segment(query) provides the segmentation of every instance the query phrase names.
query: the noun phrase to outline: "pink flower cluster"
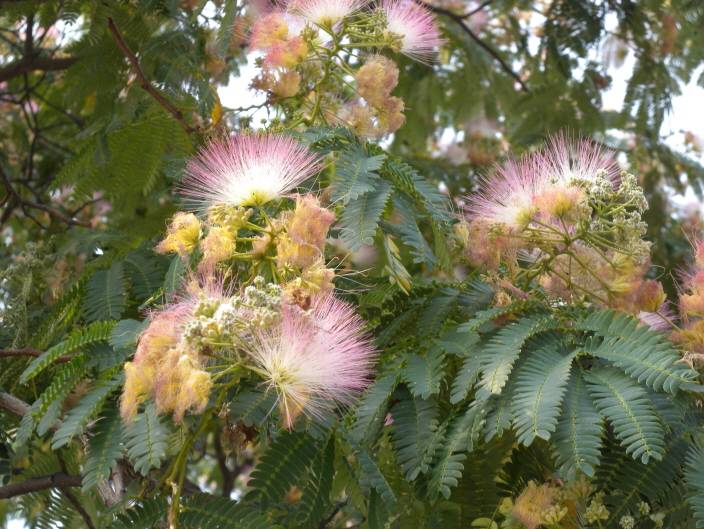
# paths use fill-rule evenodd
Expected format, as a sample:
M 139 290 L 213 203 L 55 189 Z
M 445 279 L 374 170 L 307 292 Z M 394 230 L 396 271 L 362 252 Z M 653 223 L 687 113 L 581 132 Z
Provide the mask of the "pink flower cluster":
M 682 273 L 681 280 L 682 291 L 679 298 L 679 308 L 681 319 L 681 328 L 673 334 L 673 338 L 685 346 L 693 358 L 700 362 L 704 359 L 704 240 L 698 240 L 692 243 L 694 258 L 694 262 L 690 270 Z
M 569 217 L 577 215 L 585 198 L 584 185 L 594 181 L 599 174 L 614 186 L 618 184 L 619 168 L 611 153 L 592 141 L 586 140 L 572 142 L 565 136 L 558 136 L 550 141 L 546 149 L 528 156 L 518 161 L 510 161 L 496 169 L 490 177 L 483 181 L 483 190 L 467 198 L 468 218 L 502 226 L 511 231 L 520 231 L 534 221 L 551 222 L 558 220 L 575 220 Z
M 308 311 L 294 305 L 285 305 L 280 323 L 257 334 L 249 350 L 249 355 L 264 375 L 269 387 L 277 392 L 279 399 L 279 408 L 286 426 L 290 428 L 300 413 L 316 418 L 321 418 L 338 405 L 348 405 L 361 390 L 368 384 L 371 368 L 375 359 L 375 351 L 370 338 L 364 331 L 364 323 L 352 306 L 330 295 L 317 297 Z
M 466 214 L 456 232 L 465 246 L 469 262 L 494 274 L 508 276 L 530 290 L 534 279 L 549 297 L 572 302 L 585 299 L 602 306 L 609 306 L 635 313 L 657 311 L 665 299 L 660 282 L 644 278 L 650 267 L 648 243 L 642 239 L 644 227 L 640 216 L 648 205 L 633 175 L 622 174 L 612 155 L 594 142 L 586 140 L 572 142 L 563 135 L 549 141 L 547 148 L 517 160 L 512 160 L 499 167 L 485 180 L 479 192 L 467 198 Z
M 431 60 L 439 47 L 443 45 L 445 41 L 441 36 L 433 15 L 428 9 L 411 0 L 385 0 L 382 4 L 381 9 L 385 16 L 387 23 L 387 31 L 393 36 L 397 36 L 400 40 L 398 47 L 400 52 L 412 58 L 426 63 Z
M 308 149 L 289 136 L 266 134 L 264 135 L 237 135 L 223 140 L 211 142 L 199 152 L 198 156 L 189 162 L 186 169 L 186 177 L 181 186 L 181 192 L 191 204 L 203 209 L 217 205 L 241 206 L 250 205 L 258 205 L 280 198 L 302 184 L 319 170 L 318 159 Z

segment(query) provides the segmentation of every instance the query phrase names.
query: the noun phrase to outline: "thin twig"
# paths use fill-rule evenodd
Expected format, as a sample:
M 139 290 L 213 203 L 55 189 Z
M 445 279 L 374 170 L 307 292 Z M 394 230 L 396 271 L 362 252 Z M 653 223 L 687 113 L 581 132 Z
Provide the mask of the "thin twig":
M 333 509 L 318 525 L 318 529 L 326 529 L 328 525 L 335 517 L 340 510 L 348 503 L 347 499 L 337 502 Z
M 129 47 L 118 29 L 112 17 L 108 17 L 108 27 L 114 38 L 117 44 L 127 59 L 142 88 L 161 106 L 175 118 L 188 133 L 198 132 L 199 129 L 190 125 L 185 119 L 183 113 L 164 97 L 150 81 L 146 77 L 138 59 L 134 53 Z
M 466 19 L 471 17 L 481 11 L 490 4 L 491 4 L 492 0 L 486 0 L 477 7 L 461 16 L 461 18 Z
M 82 505 L 76 496 L 70 491 L 68 487 L 62 486 L 61 485 L 60 490 L 73 506 L 80 515 L 89 529 L 97 529 L 91 518 L 89 514 Z
M 67 486 L 59 486 L 59 488 L 64 495 L 69 501 L 83 519 L 89 529 L 96 529 L 96 528 L 90 516 L 76 496 L 71 492 Z M 68 472 L 66 464 L 60 453 L 57 453 L 57 456 L 62 472 L 68 476 Z
M 74 219 L 58 209 L 37 202 L 33 202 L 25 199 L 15 190 L 5 172 L 0 167 L 0 177 L 2 178 L 7 194 L 13 198 L 27 216 L 39 224 L 40 227 L 46 228 L 27 212 L 27 209 L 35 209 L 43 211 L 47 213 L 52 217 L 69 225 L 73 225 L 91 228 L 90 223 Z M 5 215 L 3 215 L 3 222 L 6 220 Z
M 429 4 L 421 0 L 415 0 L 415 2 L 436 13 L 447 17 L 456 22 L 465 33 L 478 45 L 496 60 L 504 71 L 514 79 L 520 86 L 522 91 L 529 92 L 528 87 L 518 74 L 514 71 L 495 49 L 485 42 L 468 26 L 464 22 L 465 15 L 459 15 L 447 9 Z

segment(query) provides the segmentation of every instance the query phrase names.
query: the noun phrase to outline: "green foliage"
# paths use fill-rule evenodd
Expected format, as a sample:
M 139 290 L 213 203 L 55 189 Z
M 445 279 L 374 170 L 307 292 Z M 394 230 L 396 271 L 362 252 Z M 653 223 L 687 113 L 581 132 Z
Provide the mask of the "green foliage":
M 318 450 L 317 442 L 309 435 L 305 433 L 283 431 L 273 441 L 264 454 L 252 475 L 250 484 L 253 490 L 265 500 L 277 502 L 282 499 L 292 485 L 299 483 L 313 461 Z
M 33 419 L 39 422 L 38 432 L 42 436 L 52 424 L 56 417 L 52 415 L 52 419 L 44 421 L 45 415 L 51 406 L 57 409 L 63 401 L 82 379 L 86 373 L 86 358 L 84 354 L 80 354 L 75 356 L 63 366 L 57 370 L 50 384 L 41 395 L 38 401 L 39 403 L 33 414 Z M 43 422 L 47 424 L 43 428 Z
M 658 460 L 662 459 L 664 448 L 664 430 L 653 410 L 645 390 L 635 382 L 613 368 L 598 367 L 585 374 L 588 389 L 598 410 L 612 425 L 617 436 L 628 453 L 635 458 L 639 458 L 646 464 L 651 458 Z
M 447 431 L 447 436 L 443 440 L 433 468 L 429 485 L 429 492 L 432 497 L 442 496 L 449 500 L 451 488 L 457 486 L 464 467 L 463 462 L 466 457 L 466 453 L 472 451 L 478 439 L 484 417 L 484 410 L 482 406 L 476 404 L 469 407 L 463 414 L 456 417 L 451 421 Z
M 132 422 L 128 423 L 123 430 L 123 438 L 129 459 L 134 466 L 135 470 L 146 476 L 150 470 L 158 467 L 166 456 L 170 431 L 164 418 L 157 415 L 154 403 L 148 403 L 142 412 L 138 413 Z
M 389 373 L 384 376 L 378 378 L 370 387 L 367 392 L 361 399 L 356 412 L 355 422 L 351 430 L 352 437 L 357 442 L 361 443 L 376 435 L 386 416 L 388 404 L 399 378 L 397 373 Z
M 124 274 L 124 268 L 122 262 L 114 262 L 111 267 L 105 270 L 99 270 L 94 273 L 88 283 L 84 305 L 88 321 L 119 320 L 125 308 L 127 297 Z
M 411 355 L 403 371 L 403 376 L 408 384 L 413 395 L 426 399 L 439 392 L 443 374 L 443 367 L 444 355 L 437 349 L 432 349 L 426 356 Z
M 121 436 L 122 424 L 117 407 L 108 410 L 98 422 L 92 437 L 89 442 L 88 451 L 83 471 L 82 487 L 84 491 L 88 491 L 102 480 L 107 480 L 110 474 L 122 452 Z
M 66 445 L 75 437 L 83 433 L 89 422 L 99 414 L 110 395 L 118 389 L 122 385 L 124 380 L 122 374 L 111 378 L 99 379 L 94 386 L 80 401 L 77 405 L 68 412 L 66 416 L 57 429 L 52 440 L 52 448 L 56 450 Z
M 55 361 L 63 356 L 79 350 L 90 344 L 107 340 L 114 326 L 114 322 L 105 322 L 99 321 L 90 324 L 83 328 L 76 329 L 63 341 L 53 346 L 32 361 L 22 374 L 20 378 L 20 383 L 25 383 L 31 380 L 51 365 Z
M 309 478 L 302 502 L 297 511 L 297 522 L 302 529 L 311 528 L 317 528 L 325 516 L 331 502 L 331 491 L 334 474 L 335 442 L 332 435 L 326 443 L 324 448 L 317 456 L 311 466 Z
M 450 400 L 450 404 L 456 404 L 465 399 L 479 378 L 481 366 L 480 356 L 476 354 L 470 349 L 467 356 L 464 359 L 452 384 Z M 473 348 L 479 339 L 477 333 L 463 333 L 467 338 L 467 345 Z
M 276 397 L 273 392 L 256 389 L 245 389 L 236 395 L 229 405 L 229 409 L 231 416 L 236 418 L 247 426 L 252 426 L 263 423 L 272 412 L 276 403 Z
M 598 308 L 575 290 L 573 297 L 555 302 L 535 275 L 530 290 L 502 278 L 521 273 L 534 256 L 518 252 L 515 270 L 478 271 L 466 261 L 458 214 L 495 161 L 532 150 L 549 134 L 568 129 L 618 149 L 619 160 L 636 169 L 649 202 L 647 239 L 653 246 L 651 277 L 661 279 L 674 307 L 677 270 L 687 269 L 689 238 L 700 236 L 701 219 L 686 215 L 670 200 L 672 193 L 704 193 L 700 138 L 686 131 L 661 134 L 673 97 L 702 68 L 704 12 L 696 2 L 580 2 L 557 0 L 536 6 L 511 0 L 468 7 L 461 2 L 431 2 L 446 40 L 439 60 L 423 65 L 390 51 L 387 56 L 399 65 L 399 84 L 391 94 L 404 100 L 406 125 L 380 141 L 356 137 L 349 128 L 321 124 L 356 100 L 354 73 L 367 51 L 335 59 L 344 73 L 316 83 L 309 99 L 262 90 L 263 108 L 229 108 L 224 87 L 245 70 L 252 24 L 261 19 L 248 2 L 73 1 L 69 2 L 2 2 L 0 17 L 0 163 L 3 248 L 0 252 L 0 488 L 58 473 L 82 478 L 81 487 L 49 488 L 2 500 L 0 526 L 16 516 L 37 529 L 129 528 L 338 529 L 449 529 L 515 527 L 504 518 L 505 498 L 517 499 L 531 480 L 561 490 L 586 475 L 610 513 L 602 526 L 616 528 L 645 501 L 669 529 L 704 527 L 704 451 L 701 447 L 700 374 L 681 360 L 684 347 L 625 312 Z M 211 376 L 211 397 L 202 413 L 190 413 L 178 424 L 156 410 L 151 387 L 132 422 L 120 419 L 121 365 L 132 356 L 152 310 L 183 298 L 187 281 L 203 278 L 202 246 L 188 256 L 163 257 L 152 252 L 174 210 L 184 205 L 176 190 L 189 157 L 207 142 L 260 129 L 294 136 L 320 156 L 322 170 L 307 184 L 337 216 L 322 258 L 336 272 L 335 289 L 366 321 L 379 355 L 367 387 L 347 406 L 314 420 L 302 412 L 291 431 L 282 428 L 279 397 L 247 361 L 248 335 L 241 350 L 208 346 L 197 360 Z M 252 239 L 262 234 L 248 226 L 233 258 L 216 266 L 216 275 L 231 289 L 245 288 L 254 275 L 289 282 L 291 270 L 280 270 L 270 247 L 262 260 L 250 253 Z M 253 218 L 273 234 L 291 201 L 287 198 L 252 208 Z M 601 101 L 611 82 L 626 76 L 624 107 L 605 111 Z M 301 77 L 327 72 L 324 58 L 301 64 Z M 579 515 L 564 525 L 589 526 Z M 237 363 L 239 367 L 220 376 L 221 367 Z
M 558 416 L 560 411 L 562 400 L 568 384 L 571 365 L 576 351 L 567 354 L 559 349 L 559 343 L 547 345 L 543 348 L 533 352 L 526 360 L 516 378 L 515 388 L 513 394 L 513 405 L 514 426 L 520 442 L 528 446 L 538 437 L 547 440 L 556 429 Z
M 333 184 L 333 200 L 342 202 L 345 206 L 351 201 L 357 200 L 360 196 L 376 190 L 376 184 L 379 178 L 378 172 L 384 161 L 385 155 L 369 156 L 365 148 L 358 144 L 354 144 L 349 148 L 342 151 L 336 165 L 336 179 Z
M 356 251 L 363 245 L 372 245 L 380 219 L 393 189 L 387 182 L 381 180 L 376 183 L 374 189 L 349 202 L 344 209 L 340 218 L 339 227 L 342 239 L 347 243 L 352 251 Z
M 437 405 L 434 401 L 412 396 L 405 390 L 396 395 L 399 401 L 392 409 L 393 423 L 391 431 L 397 453 L 398 461 L 409 481 L 415 480 L 420 473 L 426 474 L 433 457 L 433 449 L 437 447 L 433 445 L 438 427 L 438 410 Z
M 184 504 L 181 522 L 185 528 L 202 529 L 277 529 L 281 526 L 269 522 L 265 515 L 251 508 L 228 499 L 205 494 L 199 494 Z
M 110 529 L 151 529 L 159 522 L 165 518 L 166 512 L 166 502 L 159 499 L 152 499 L 141 502 L 135 506 L 118 515 L 117 520 L 110 527 Z
M 360 477 L 359 482 L 362 487 L 368 491 L 375 491 L 381 498 L 387 510 L 391 510 L 395 507 L 397 500 L 396 494 L 389 483 L 386 477 L 377 464 L 372 458 L 366 450 L 360 448 L 355 450 L 355 454 L 360 471 Z
M 693 511 L 698 527 L 704 526 L 704 452 L 699 445 L 692 445 L 686 457 L 686 473 L 685 477 L 689 491 L 688 501 Z
M 555 436 L 556 451 L 561 473 L 568 479 L 574 479 L 579 471 L 590 477 L 594 477 L 595 467 L 599 464 L 600 456 L 602 429 L 602 420 L 587 389 L 582 372 L 578 368 L 573 366 L 569 376 L 570 382 L 563 402 L 563 412 L 558 421 Z
M 548 318 L 543 315 L 538 315 L 509 325 L 500 330 L 481 351 L 482 374 L 479 384 L 487 391 L 493 394 L 499 394 L 506 383 L 514 363 L 518 358 L 524 343 L 532 336 L 548 328 L 551 324 Z
M 603 311 L 592 314 L 579 323 L 578 328 L 594 331 L 605 339 L 597 346 L 590 348 L 589 352 L 595 356 L 603 358 L 611 362 L 616 366 L 623 369 L 627 374 L 657 391 L 663 390 L 669 393 L 674 393 L 681 387 L 691 386 L 696 374 L 684 364 L 678 363 L 679 355 L 672 345 L 659 333 L 653 331 L 647 326 L 641 325 L 632 317 L 612 311 Z

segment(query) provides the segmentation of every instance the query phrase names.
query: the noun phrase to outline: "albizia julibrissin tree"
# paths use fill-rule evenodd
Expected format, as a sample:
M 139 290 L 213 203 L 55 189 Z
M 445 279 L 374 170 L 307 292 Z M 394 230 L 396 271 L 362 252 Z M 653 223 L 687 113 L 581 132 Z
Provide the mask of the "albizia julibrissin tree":
M 8 346 L 1 350 L 0 517 L 18 516 L 32 527 L 147 528 L 591 528 L 704 528 L 704 457 L 699 370 L 704 349 L 704 242 L 690 229 L 691 262 L 675 279 L 680 296 L 668 298 L 646 237 L 648 201 L 639 181 L 602 142 L 559 133 L 524 155 L 509 155 L 470 189 L 451 197 L 386 145 L 413 111 L 396 92 L 410 59 L 429 69 L 447 44 L 434 16 L 452 7 L 409 0 L 291 0 L 287 3 L 250 5 L 245 13 L 227 3 L 217 37 L 203 39 L 212 72 L 226 67 L 215 60 L 237 47 L 256 53 L 258 73 L 251 89 L 267 92 L 265 127 L 222 119 L 223 109 L 194 65 L 154 61 L 148 49 L 137 55 L 122 30 L 147 32 L 151 19 L 128 19 L 120 7 L 105 2 L 91 13 L 102 29 L 85 35 L 93 48 L 119 49 L 119 65 L 130 68 L 131 89 L 83 94 L 82 111 L 121 112 L 83 132 L 52 187 L 50 206 L 25 197 L 4 167 L 5 205 L 37 223 L 59 221 L 71 226 L 71 235 L 26 242 L 2 277 Z M 21 112 L 34 118 L 53 96 L 28 86 L 27 72 L 65 67 L 36 53 L 11 67 L 25 72 Z M 34 37 L 35 22 L 51 15 L 48 8 L 18 17 L 17 31 L 31 51 L 50 34 Z M 100 70 L 100 53 L 76 58 L 76 67 Z M 187 98 L 168 80 L 191 67 L 198 73 L 181 84 Z M 185 2 L 184 10 L 210 20 L 198 3 Z M 88 181 L 103 181 L 101 192 L 90 195 Z M 182 43 L 173 27 L 159 38 Z M 147 73 L 164 75 L 163 87 L 151 82 Z M 40 121 L 33 136 L 48 141 Z M 17 226 L 7 239 L 19 245 Z M 125 166 L 99 163 L 123 158 Z

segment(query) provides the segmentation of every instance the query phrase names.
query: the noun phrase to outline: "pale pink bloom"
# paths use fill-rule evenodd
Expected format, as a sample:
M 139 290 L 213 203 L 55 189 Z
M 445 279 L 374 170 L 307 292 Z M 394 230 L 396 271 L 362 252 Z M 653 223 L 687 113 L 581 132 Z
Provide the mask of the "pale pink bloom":
M 639 320 L 654 330 L 664 332 L 672 329 L 672 326 L 670 322 L 674 321 L 675 317 L 674 313 L 667 302 L 664 302 L 660 307 L 657 312 L 649 312 L 641 311 L 638 315 Z
M 704 271 L 704 240 L 697 240 L 692 244 L 695 261 L 696 266 Z
M 265 135 L 240 135 L 212 142 L 203 148 L 187 165 L 185 178 L 179 191 L 194 205 L 204 209 L 214 205 L 228 205 L 237 206 L 260 205 L 283 196 L 297 187 L 316 173 L 319 169 L 317 157 L 304 146 L 288 136 L 269 134 Z
M 437 50 L 445 41 L 441 36 L 434 17 L 430 11 L 411 0 L 386 0 L 382 3 L 381 8 L 387 20 L 387 30 L 401 38 L 400 52 L 414 59 L 426 62 L 433 58 Z
M 560 134 L 551 138 L 548 142 L 547 147 L 535 156 L 536 160 L 536 169 L 542 173 L 542 177 L 551 181 L 568 185 L 576 181 L 589 182 L 594 181 L 597 176 L 601 175 L 615 186 L 619 183 L 620 175 L 620 168 L 611 151 L 590 139 L 575 140 L 564 134 Z
M 356 12 L 368 2 L 368 0 L 292 0 L 287 7 L 289 11 L 300 15 L 305 19 L 316 24 L 331 26 L 337 23 Z
M 467 210 L 471 219 L 484 221 L 493 224 L 501 224 L 510 229 L 522 229 L 530 223 L 538 213 L 553 215 L 567 211 L 583 199 L 583 194 L 578 187 L 602 177 L 613 186 L 618 184 L 619 168 L 611 153 L 591 140 L 571 141 L 563 134 L 550 139 L 545 149 L 529 155 L 517 161 L 510 161 L 499 167 L 487 178 L 483 179 L 481 192 L 467 198 Z
M 535 167 L 535 159 L 531 156 L 518 161 L 512 160 L 501 166 L 496 167 L 493 173 L 482 181 L 482 189 L 477 193 L 467 197 L 467 204 L 465 209 L 470 219 L 492 224 L 500 224 L 512 230 L 521 229 L 528 225 L 538 211 L 535 205 L 535 199 L 545 186 L 545 182 Z
M 305 20 L 286 11 L 276 9 L 261 15 L 257 19 L 252 28 L 249 38 L 250 50 L 268 50 L 273 47 L 283 45 L 300 35 L 305 26 Z
M 282 311 L 282 318 L 278 324 L 255 335 L 249 354 L 271 389 L 278 393 L 280 409 L 285 425 L 290 428 L 300 412 L 318 419 L 338 405 L 350 405 L 356 396 L 368 384 L 370 371 L 376 356 L 370 337 L 364 332 L 364 322 L 356 313 L 352 305 L 342 301 L 329 294 L 315 299 L 307 312 L 294 305 L 285 305 Z

